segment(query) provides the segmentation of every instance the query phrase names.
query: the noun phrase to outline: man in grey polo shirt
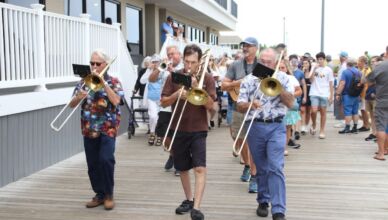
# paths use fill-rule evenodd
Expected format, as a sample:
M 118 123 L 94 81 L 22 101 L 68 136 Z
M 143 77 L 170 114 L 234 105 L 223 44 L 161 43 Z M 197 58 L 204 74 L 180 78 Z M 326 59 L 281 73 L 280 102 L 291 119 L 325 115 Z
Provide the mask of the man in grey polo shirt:
M 240 43 L 244 55 L 244 59 L 234 61 L 229 68 L 225 77 L 222 83 L 222 90 L 228 91 L 234 102 L 237 100 L 238 94 L 240 89 L 240 85 L 243 78 L 247 75 L 251 73 L 257 62 L 256 55 L 258 51 L 258 41 L 253 37 L 248 37 Z M 242 151 L 241 156 L 245 163 L 243 173 L 240 179 L 244 182 L 250 181 L 249 188 L 250 193 L 257 193 L 257 186 L 255 177 L 256 173 L 256 168 L 251 158 L 247 144 L 246 142 Z M 242 131 L 239 137 L 236 136 L 241 125 L 243 124 L 244 114 L 237 112 L 236 109 L 235 103 L 234 103 L 233 110 L 233 117 L 232 122 L 230 128 L 231 135 L 234 140 L 238 137 L 237 146 L 241 146 L 245 133 Z
M 375 123 L 377 132 L 376 132 L 378 147 L 378 152 L 374 159 L 381 160 L 385 160 L 384 156 L 387 152 L 384 148 L 385 143 L 388 137 L 387 132 L 388 134 L 388 60 L 386 60 L 377 65 L 370 75 L 366 76 L 370 84 L 376 84 L 376 96 L 375 119 Z

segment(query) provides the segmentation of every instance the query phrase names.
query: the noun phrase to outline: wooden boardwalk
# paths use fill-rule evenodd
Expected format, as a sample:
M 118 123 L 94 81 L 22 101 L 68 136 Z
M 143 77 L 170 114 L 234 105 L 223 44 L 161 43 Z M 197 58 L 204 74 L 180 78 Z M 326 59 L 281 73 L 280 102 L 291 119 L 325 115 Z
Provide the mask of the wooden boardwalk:
M 93 196 L 88 179 L 84 154 L 82 153 L 4 187 L 0 189 L 0 220 L 28 219 L 51 220 L 79 220 L 110 219 L 153 220 L 157 219 L 170 220 L 190 220 L 189 215 L 176 216 L 174 210 L 184 198 L 179 178 L 174 176 L 172 172 L 164 172 L 163 165 L 168 155 L 159 147 L 147 146 L 145 134 L 138 134 L 129 141 L 125 134 L 117 139 L 116 158 L 115 189 L 116 209 L 107 212 L 101 207 L 87 210 L 83 204 Z M 328 121 L 327 139 L 323 140 L 307 135 L 300 142 L 303 146 L 298 150 L 289 149 L 290 154 L 286 159 L 287 211 L 287 220 L 388 220 L 388 162 L 375 161 L 372 157 L 376 148 L 374 143 L 364 141 L 365 133 L 341 136 L 337 134 L 337 129 L 332 128 L 334 121 Z M 208 143 L 208 179 L 202 206 L 206 219 L 211 220 L 220 220 L 229 219 L 234 220 L 271 219 L 271 215 L 267 218 L 256 217 L 256 194 L 247 194 L 247 184 L 239 180 L 242 168 L 237 159 L 231 156 L 232 141 L 225 126 L 209 132 Z

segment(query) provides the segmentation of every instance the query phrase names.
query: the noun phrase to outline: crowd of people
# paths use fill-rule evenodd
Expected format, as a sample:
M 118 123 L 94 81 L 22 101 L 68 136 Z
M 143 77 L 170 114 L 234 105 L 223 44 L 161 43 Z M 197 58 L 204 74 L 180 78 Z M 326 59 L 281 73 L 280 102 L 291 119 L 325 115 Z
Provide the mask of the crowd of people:
M 288 147 L 298 149 L 302 145 L 298 141 L 306 135 L 317 136 L 317 141 L 327 138 L 326 129 L 327 109 L 334 103 L 334 116 L 338 121 L 339 135 L 369 132 L 364 141 L 377 142 L 377 150 L 374 159 L 382 161 L 388 153 L 388 46 L 384 54 L 371 57 L 366 53 L 355 60 L 344 51 L 339 54 L 339 64 L 334 63 L 330 56 L 321 51 L 312 57 L 310 53 L 288 55 L 286 45 L 280 44 L 273 48 L 267 48 L 260 51 L 260 43 L 253 37 L 248 37 L 240 43 L 241 51 L 230 57 L 226 54 L 220 57 L 205 54 L 197 44 L 187 44 L 182 53 L 177 45 L 166 45 L 166 58 L 156 54 L 145 58 L 140 69 L 133 94 L 143 96 L 144 106 L 148 108 L 149 124 L 149 135 L 146 143 L 151 146 L 162 146 L 166 149 L 171 148 L 164 168 L 168 170 L 175 168 L 175 175 L 180 177 L 184 193 L 184 201 L 175 209 L 176 214 L 190 213 L 192 220 L 203 220 L 204 216 L 200 209 L 206 183 L 206 141 L 209 131 L 215 128 L 216 115 L 226 111 L 225 122 L 229 127 L 231 139 L 235 141 L 237 150 L 232 152 L 235 157 L 239 156 L 243 168 L 240 180 L 247 183 L 249 193 L 257 193 L 257 215 L 266 218 L 271 210 L 273 220 L 284 220 L 286 211 L 286 187 L 284 171 L 285 158 L 288 154 Z M 92 53 L 90 64 L 94 74 L 100 74 L 100 79 L 104 84 L 102 90 L 91 92 L 84 88 L 83 80 L 77 85 L 71 104 L 71 108 L 81 104 L 82 131 L 90 181 L 96 195 L 85 206 L 91 208 L 103 205 L 108 211 L 114 208 L 113 192 L 115 159 L 114 155 L 115 139 L 120 121 L 119 103 L 123 96 L 122 87 L 117 78 L 112 77 L 106 72 L 111 59 L 103 51 L 97 50 Z M 205 95 L 198 96 L 201 102 L 192 102 L 193 88 Z M 194 170 L 195 184 L 192 192 L 189 171 Z M 180 82 L 175 76 L 182 76 L 190 85 Z M 170 26 L 173 19 L 169 16 L 168 20 Z M 271 71 L 262 71 L 263 68 Z

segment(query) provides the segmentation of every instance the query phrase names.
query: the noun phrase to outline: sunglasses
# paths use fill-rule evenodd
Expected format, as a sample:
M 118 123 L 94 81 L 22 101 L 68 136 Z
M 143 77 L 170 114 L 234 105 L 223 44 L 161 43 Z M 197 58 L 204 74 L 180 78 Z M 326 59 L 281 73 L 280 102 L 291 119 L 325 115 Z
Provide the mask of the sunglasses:
M 102 64 L 104 64 L 99 62 L 94 62 L 90 61 L 90 65 L 93 66 L 97 66 L 98 67 Z

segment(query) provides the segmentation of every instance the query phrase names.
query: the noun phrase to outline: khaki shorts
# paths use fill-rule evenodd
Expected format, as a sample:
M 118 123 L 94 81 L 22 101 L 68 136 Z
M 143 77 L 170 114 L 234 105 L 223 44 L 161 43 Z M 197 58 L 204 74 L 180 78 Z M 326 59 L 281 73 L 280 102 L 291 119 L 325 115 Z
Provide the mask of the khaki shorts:
M 365 110 L 369 112 L 374 112 L 375 107 L 376 105 L 376 101 L 374 100 L 366 100 L 365 103 Z
M 243 122 L 245 115 L 245 114 L 235 111 L 233 111 L 232 122 L 232 123 L 230 127 L 231 131 L 231 135 L 233 139 L 236 139 L 238 132 Z M 239 139 L 243 139 L 244 138 L 246 134 L 247 128 L 249 125 L 249 123 L 244 123 L 244 126 L 240 134 Z

